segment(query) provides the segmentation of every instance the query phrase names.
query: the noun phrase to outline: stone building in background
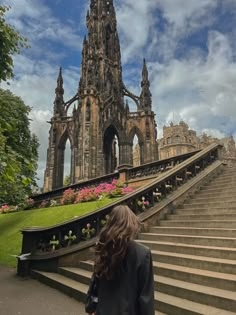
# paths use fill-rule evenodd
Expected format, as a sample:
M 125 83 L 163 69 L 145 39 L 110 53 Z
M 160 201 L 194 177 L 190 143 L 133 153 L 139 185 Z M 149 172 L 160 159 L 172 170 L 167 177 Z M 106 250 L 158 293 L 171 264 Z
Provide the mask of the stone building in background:
M 163 126 L 163 137 L 158 140 L 159 154 L 159 159 L 165 159 L 167 158 L 205 148 L 213 143 L 222 144 L 224 147 L 224 158 L 227 160 L 236 160 L 236 149 L 235 142 L 233 136 L 227 137 L 220 139 L 210 136 L 209 136 L 204 133 L 198 137 L 196 131 L 189 129 L 189 126 L 184 122 L 180 120 L 180 123 L 175 125 L 176 124 L 171 123 L 170 126 Z
M 140 150 L 139 160 L 140 164 L 151 162 L 158 159 L 157 138 L 155 115 L 152 109 L 152 103 L 147 65 L 144 59 L 141 77 L 141 89 L 139 97 L 128 90 L 123 81 L 122 74 L 121 56 L 115 9 L 112 0 L 91 0 L 86 19 L 88 37 L 84 37 L 82 54 L 81 75 L 76 94 L 68 101 L 64 101 L 64 95 L 62 71 L 60 68 L 55 93 L 54 114 L 50 122 L 51 126 L 49 133 L 49 144 L 47 154 L 47 162 L 44 180 L 44 192 L 63 186 L 65 146 L 69 138 L 71 153 L 70 182 L 74 184 L 78 181 L 96 177 L 113 172 L 118 165 L 126 164 L 133 165 L 133 139 L 137 137 Z M 137 107 L 135 112 L 130 112 L 128 99 L 132 99 Z M 74 110 L 68 110 L 72 106 Z
M 163 138 L 158 140 L 159 154 L 159 159 L 164 159 L 178 155 L 194 151 L 198 148 L 198 139 L 195 131 L 189 129 L 189 126 L 185 122 L 181 121 L 179 124 L 175 125 L 172 123 L 168 126 L 163 126 Z

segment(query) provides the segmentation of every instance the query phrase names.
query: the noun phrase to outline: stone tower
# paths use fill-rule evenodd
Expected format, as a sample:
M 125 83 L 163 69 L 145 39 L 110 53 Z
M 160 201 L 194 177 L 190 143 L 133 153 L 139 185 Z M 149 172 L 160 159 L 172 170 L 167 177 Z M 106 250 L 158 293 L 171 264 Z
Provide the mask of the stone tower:
M 133 95 L 125 86 L 122 79 L 122 71 L 120 45 L 117 30 L 117 23 L 113 0 L 91 0 L 86 19 L 88 32 L 88 36 L 84 38 L 82 54 L 81 76 L 77 93 L 71 100 L 65 102 L 63 98 L 64 91 L 63 86 L 62 70 L 60 69 L 58 77 L 54 105 L 54 115 L 50 121 L 49 144 L 47 155 L 47 163 L 44 182 L 44 192 L 63 186 L 64 154 L 66 142 L 69 138 L 71 149 L 71 171 L 70 175 L 71 183 L 99 176 L 113 172 L 118 165 L 133 163 L 133 144 L 134 136 L 137 136 L 140 149 L 140 164 L 147 163 L 158 159 L 156 124 L 154 117 L 147 66 L 145 59 L 143 64 L 140 96 Z M 137 106 L 137 110 L 131 113 L 129 109 L 128 98 L 132 99 Z M 74 104 L 72 116 L 68 116 L 68 108 Z
M 159 146 L 158 144 L 159 152 L 159 159 L 164 159 L 169 158 L 174 156 L 191 152 L 199 148 L 199 140 L 197 136 L 196 131 L 189 129 L 189 127 L 184 121 L 180 121 L 179 124 L 173 124 L 171 121 L 170 126 L 163 126 L 163 138 L 158 140 Z

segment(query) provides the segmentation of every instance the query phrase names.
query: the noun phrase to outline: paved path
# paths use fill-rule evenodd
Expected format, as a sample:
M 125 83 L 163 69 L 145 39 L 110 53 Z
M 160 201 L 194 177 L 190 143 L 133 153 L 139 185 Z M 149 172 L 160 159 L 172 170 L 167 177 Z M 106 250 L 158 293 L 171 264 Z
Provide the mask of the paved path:
M 16 276 L 16 271 L 13 269 L 0 266 L 0 314 L 3 315 L 71 315 L 85 315 L 83 303 L 82 304 L 58 291 L 32 279 L 22 279 Z

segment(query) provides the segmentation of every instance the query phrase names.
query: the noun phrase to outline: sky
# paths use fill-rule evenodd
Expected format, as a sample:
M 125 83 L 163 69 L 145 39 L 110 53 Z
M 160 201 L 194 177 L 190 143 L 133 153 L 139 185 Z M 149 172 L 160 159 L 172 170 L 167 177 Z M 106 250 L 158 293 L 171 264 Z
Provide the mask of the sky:
M 146 58 L 151 86 L 153 109 L 155 113 L 158 131 L 158 138 L 162 137 L 162 128 L 172 121 L 177 124 L 182 119 L 199 135 L 204 132 L 215 137 L 223 137 L 233 135 L 236 141 L 236 0 L 114 0 L 117 17 L 117 25 L 120 39 L 123 70 L 123 80 L 128 89 L 135 94 L 140 95 L 141 88 L 140 83 L 143 58 Z M 83 39 L 87 32 L 85 18 L 90 0 L 0 0 L 0 4 L 10 5 L 11 9 L 7 15 L 7 22 L 14 26 L 23 36 L 28 37 L 31 48 L 14 57 L 14 66 L 15 78 L 10 81 L 10 85 L 1 84 L 23 99 L 25 103 L 31 107 L 31 129 L 38 137 L 40 141 L 38 171 L 39 185 L 42 185 L 44 172 L 46 165 L 46 153 L 48 145 L 48 134 L 50 126 L 47 122 L 52 116 L 56 82 L 60 65 L 62 66 L 66 101 L 76 94 L 80 75 L 81 51 Z

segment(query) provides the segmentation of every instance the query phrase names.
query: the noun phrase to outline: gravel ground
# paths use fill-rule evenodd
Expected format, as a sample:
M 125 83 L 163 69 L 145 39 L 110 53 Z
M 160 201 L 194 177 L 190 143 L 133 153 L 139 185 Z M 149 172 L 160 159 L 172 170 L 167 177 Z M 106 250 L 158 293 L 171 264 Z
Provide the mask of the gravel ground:
M 43 284 L 33 279 L 22 279 L 16 276 L 16 271 L 17 270 L 0 266 L 0 315 L 85 315 L 84 309 L 84 305 L 58 291 Z

